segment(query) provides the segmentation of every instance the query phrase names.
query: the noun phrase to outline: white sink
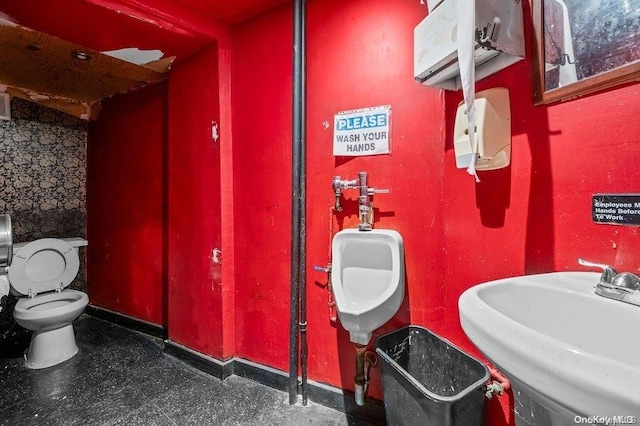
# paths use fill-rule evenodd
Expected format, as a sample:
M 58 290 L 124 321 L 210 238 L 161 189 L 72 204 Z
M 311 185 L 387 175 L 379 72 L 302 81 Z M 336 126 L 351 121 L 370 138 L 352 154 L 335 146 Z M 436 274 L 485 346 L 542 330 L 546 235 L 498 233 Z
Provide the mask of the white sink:
M 459 300 L 460 318 L 463 329 L 472 342 L 500 369 L 518 386 L 543 407 L 553 412 L 550 424 L 575 424 L 574 416 L 637 416 L 640 420 L 640 307 L 598 296 L 593 292 L 601 274 L 589 272 L 557 272 L 503 279 L 474 286 L 463 293 Z

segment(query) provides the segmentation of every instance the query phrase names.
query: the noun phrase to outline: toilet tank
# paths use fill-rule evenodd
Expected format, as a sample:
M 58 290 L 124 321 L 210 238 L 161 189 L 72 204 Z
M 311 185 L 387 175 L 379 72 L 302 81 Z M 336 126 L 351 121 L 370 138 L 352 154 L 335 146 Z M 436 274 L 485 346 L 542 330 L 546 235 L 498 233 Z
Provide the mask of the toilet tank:
M 83 247 L 88 245 L 88 241 L 85 239 L 78 237 L 73 237 L 69 238 L 61 238 L 61 240 L 65 241 L 77 251 L 78 251 L 79 247 Z

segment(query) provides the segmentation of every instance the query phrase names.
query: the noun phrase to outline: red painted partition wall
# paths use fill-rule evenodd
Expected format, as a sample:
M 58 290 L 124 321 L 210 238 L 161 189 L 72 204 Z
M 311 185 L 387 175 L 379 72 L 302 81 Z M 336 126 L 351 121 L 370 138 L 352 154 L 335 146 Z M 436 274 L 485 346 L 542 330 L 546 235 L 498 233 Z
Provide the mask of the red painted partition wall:
M 352 180 L 360 169 L 370 173 L 371 186 L 391 189 L 391 194 L 375 196 L 376 227 L 398 229 L 405 239 L 407 290 L 405 301 L 395 318 L 373 336 L 408 323 L 424 325 L 480 357 L 459 326 L 457 300 L 464 290 L 480 282 L 515 275 L 580 268 L 574 261 L 579 256 L 618 265 L 625 270 L 636 270 L 640 264 L 637 228 L 594 224 L 591 219 L 591 195 L 598 192 L 639 192 L 640 122 L 634 119 L 640 111 L 637 84 L 557 105 L 533 107 L 532 63 L 529 58 L 477 84 L 477 91 L 501 85 L 510 89 L 513 139 L 512 166 L 499 171 L 481 172 L 478 185 L 464 170 L 457 169 L 451 143 L 454 115 L 462 94 L 421 87 L 412 81 L 412 30 L 427 12 L 416 2 L 320 1 L 308 3 L 308 93 L 307 280 L 309 287 L 309 378 L 352 390 L 354 351 L 342 326 L 330 322 L 325 289 L 326 275 L 312 270 L 312 264 L 325 265 L 329 259 L 330 223 L 334 231 L 357 224 L 356 194 L 345 191 L 345 211 L 331 219 L 331 179 L 335 174 Z M 235 195 L 237 355 L 286 370 L 288 325 L 291 135 L 291 8 L 283 8 L 235 26 L 233 76 Z M 355 158 L 334 158 L 331 153 L 333 115 L 338 111 L 385 104 L 392 105 L 392 155 Z M 511 395 L 488 402 L 487 425 L 513 424 Z M 371 395 L 381 398 L 379 370 L 374 371 Z M 529 5 L 525 2 L 527 35 L 530 31 Z
M 234 33 L 232 71 L 233 149 L 235 246 L 236 322 L 236 355 L 248 359 L 283 370 L 288 370 L 289 320 L 289 304 L 291 184 L 291 107 L 292 55 L 291 8 L 287 7 L 266 15 L 264 19 L 253 20 L 237 29 Z
M 87 163 L 87 234 L 90 248 L 87 252 L 87 288 L 91 304 L 160 325 L 165 323 L 165 289 L 163 285 L 167 265 L 164 251 L 165 191 L 162 178 L 165 166 L 167 91 L 167 83 L 159 83 L 134 92 L 118 95 L 105 101 L 98 120 L 90 122 L 88 132 Z
M 235 333 L 233 295 L 233 247 L 231 123 L 230 28 L 183 4 L 162 0 L 147 0 L 135 3 L 106 0 L 99 4 L 86 0 L 63 0 L 68 7 L 57 10 L 39 9 L 39 14 L 23 2 L 10 2 L 2 7 L 21 23 L 99 50 L 134 46 L 161 49 L 166 56 L 177 55 L 170 74 L 170 82 L 116 96 L 105 101 L 99 120 L 89 126 L 88 185 L 88 231 L 92 250 L 88 251 L 89 277 L 88 291 L 92 304 L 166 327 L 173 341 L 211 356 L 226 358 L 233 356 Z M 223 270 L 221 263 L 214 263 L 214 248 L 225 252 L 225 287 L 221 285 Z M 99 34 L 86 30 L 98 22 L 110 30 Z M 80 15 L 65 15 L 62 10 L 83 10 Z M 218 139 L 214 141 L 213 126 L 217 129 Z
M 223 303 L 225 299 L 222 280 L 222 270 L 218 252 L 221 248 L 221 206 L 220 141 L 212 129 L 218 129 L 220 122 L 220 102 L 218 84 L 218 45 L 213 45 L 173 69 L 169 78 L 168 149 L 168 229 L 167 236 L 168 258 L 168 331 L 169 339 L 206 355 L 223 358 Z

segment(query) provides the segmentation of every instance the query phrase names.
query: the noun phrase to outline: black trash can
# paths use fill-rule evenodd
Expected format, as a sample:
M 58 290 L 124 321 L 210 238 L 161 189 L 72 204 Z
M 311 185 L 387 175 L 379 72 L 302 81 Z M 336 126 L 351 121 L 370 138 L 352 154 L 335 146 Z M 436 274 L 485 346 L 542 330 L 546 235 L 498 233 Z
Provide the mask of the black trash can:
M 418 426 L 482 426 L 484 422 L 484 397 L 483 388 L 490 378 L 489 372 L 484 364 L 464 352 L 446 340 L 419 326 L 408 326 L 379 337 L 376 341 L 376 351 L 381 359 L 383 391 L 387 425 Z

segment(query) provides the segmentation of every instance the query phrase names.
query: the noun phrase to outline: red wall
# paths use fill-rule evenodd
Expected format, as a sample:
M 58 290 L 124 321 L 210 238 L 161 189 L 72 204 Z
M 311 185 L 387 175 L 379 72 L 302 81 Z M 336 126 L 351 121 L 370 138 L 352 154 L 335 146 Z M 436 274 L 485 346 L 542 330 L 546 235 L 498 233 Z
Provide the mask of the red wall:
M 387 4 L 360 1 L 348 2 L 311 2 L 308 12 L 308 154 L 307 209 L 309 312 L 310 378 L 337 384 L 348 389 L 353 389 L 354 365 L 354 347 L 342 325 L 329 323 L 326 291 L 317 284 L 326 282 L 325 274 L 312 271 L 313 264 L 325 265 L 329 260 L 329 209 L 334 200 L 331 184 L 332 176 L 338 175 L 345 179 L 354 179 L 359 171 L 369 171 L 370 186 L 391 189 L 390 194 L 375 195 L 375 227 L 395 229 L 403 236 L 405 247 L 406 276 L 409 284 L 404 302 L 395 318 L 375 333 L 370 347 L 377 336 L 405 324 L 441 320 L 442 293 L 440 286 L 442 274 L 442 219 L 437 201 L 442 197 L 442 156 L 441 135 L 444 116 L 443 99 L 438 91 L 415 84 L 411 78 L 413 27 L 424 17 L 424 7 L 415 2 L 394 3 L 391 14 Z M 386 104 L 392 105 L 392 154 L 372 157 L 346 158 L 332 157 L 333 126 L 326 127 L 323 123 L 333 123 L 334 114 L 340 111 Z M 352 190 L 343 192 L 343 212 L 337 214 L 333 222 L 333 231 L 358 226 L 357 192 Z M 382 398 L 378 371 L 369 391 L 372 396 Z
M 348 2 L 310 2 L 308 13 L 308 98 L 307 265 L 309 332 L 309 374 L 311 379 L 353 389 L 354 349 L 345 330 L 329 320 L 326 290 L 319 286 L 326 284 L 326 274 L 313 272 L 313 264 L 326 265 L 328 261 L 330 208 L 333 204 L 331 181 L 334 174 L 354 180 L 358 171 L 369 171 L 371 186 L 392 189 L 390 194 L 376 196 L 376 227 L 397 229 L 404 237 L 409 288 L 399 314 L 377 334 L 411 322 L 422 323 L 442 320 L 442 292 L 443 250 L 441 217 L 444 101 L 439 91 L 414 84 L 411 76 L 413 27 L 424 17 L 425 8 L 416 2 L 401 2 L 392 6 L 362 1 Z M 292 10 L 286 7 L 236 27 L 234 43 L 233 81 L 235 193 L 237 355 L 288 371 L 288 345 L 291 184 L 291 138 Z M 392 105 L 393 155 L 347 159 L 332 157 L 332 128 L 326 126 L 338 111 L 385 104 Z M 333 231 L 357 225 L 356 192 L 345 191 L 344 212 L 334 218 Z M 375 376 L 371 391 L 372 396 L 381 397 L 379 376 Z
M 307 278 L 309 285 L 309 378 L 349 389 L 353 389 L 353 349 L 343 328 L 329 321 L 325 289 L 326 275 L 312 271 L 313 264 L 326 265 L 328 254 L 332 175 L 353 179 L 359 170 L 368 171 L 372 186 L 391 189 L 391 194 L 376 196 L 376 227 L 397 229 L 405 239 L 407 294 L 397 316 L 373 336 L 409 323 L 426 326 L 479 356 L 460 328 L 457 301 L 463 290 L 481 282 L 508 276 L 558 270 L 580 269 L 575 260 L 580 256 L 635 271 L 640 263 L 640 253 L 637 249 L 638 228 L 592 224 L 590 213 L 591 195 L 598 192 L 638 192 L 640 149 L 640 122 L 633 119 L 640 111 L 636 85 L 557 105 L 533 107 L 531 65 L 528 59 L 478 84 L 477 91 L 501 85 L 510 89 L 512 117 L 512 165 L 504 170 L 480 173 L 479 185 L 464 171 L 456 169 L 451 141 L 454 113 L 462 94 L 421 87 L 412 81 L 412 30 L 427 12 L 415 1 L 374 2 L 310 1 L 308 7 L 308 87 Z M 290 230 L 291 108 L 291 8 L 281 8 L 235 27 L 233 77 L 235 206 L 237 355 L 286 370 L 287 360 Z M 392 105 L 393 153 L 386 157 L 334 158 L 331 153 L 333 115 L 338 111 L 385 104 Z M 488 402 L 487 425 L 513 424 L 511 395 Z M 346 191 L 345 211 L 333 220 L 333 231 L 357 225 L 356 193 Z M 377 369 L 370 393 L 378 398 L 382 397 Z
M 445 281 L 446 289 L 444 334 L 472 353 L 479 354 L 460 329 L 458 317 L 457 299 L 464 290 L 478 283 L 509 276 L 566 270 L 586 270 L 575 262 L 580 257 L 618 266 L 619 270 L 637 271 L 640 264 L 640 252 L 637 245 L 639 233 L 638 227 L 593 224 L 591 217 L 591 203 L 593 193 L 639 193 L 640 171 L 635 165 L 640 161 L 640 124 L 632 118 L 640 113 L 637 85 L 618 89 L 562 104 L 533 107 L 531 61 L 524 61 L 480 83 L 477 90 L 499 86 L 509 88 L 511 99 L 512 133 L 512 165 L 504 170 L 479 173 L 481 181 L 478 185 L 463 171 L 454 168 L 454 154 L 448 141 L 445 157 L 444 178 L 446 183 L 443 202 L 445 243 Z M 499 424 L 498 419 L 512 420 L 509 411 L 514 402 L 502 396 L 503 415 L 493 401 L 489 405 L 493 424 Z M 460 94 L 447 95 L 447 141 L 451 140 L 455 110 Z
M 134 92 L 116 96 L 103 102 L 103 108 L 97 121 L 90 123 L 88 132 L 87 167 L 87 235 L 91 250 L 87 250 L 87 284 L 90 301 L 93 305 L 129 315 L 157 324 L 165 324 L 164 309 L 166 298 L 163 287 L 166 271 L 166 261 L 163 246 L 166 215 L 163 207 L 165 200 L 164 176 L 166 139 L 167 84 L 160 83 Z

